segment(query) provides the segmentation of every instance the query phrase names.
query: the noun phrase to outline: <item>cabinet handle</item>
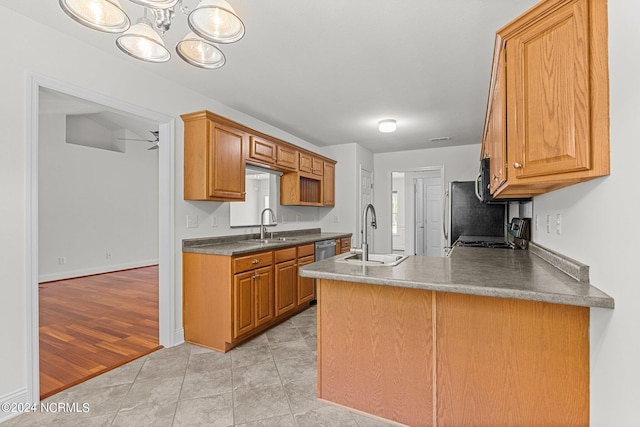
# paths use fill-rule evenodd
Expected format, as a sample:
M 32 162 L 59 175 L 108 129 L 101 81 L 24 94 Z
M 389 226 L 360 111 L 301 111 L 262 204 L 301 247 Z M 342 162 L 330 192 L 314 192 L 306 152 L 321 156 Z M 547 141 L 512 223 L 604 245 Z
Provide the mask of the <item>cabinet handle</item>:
M 495 181 L 499 180 L 499 176 L 496 174 L 495 173 L 493 177 L 494 181 Z
M 521 164 L 517 162 L 515 162 L 513 166 L 514 168 L 518 169 L 522 168 L 522 164 Z
M 257 259 L 253 259 L 252 262 L 252 264 L 258 264 L 260 261 Z

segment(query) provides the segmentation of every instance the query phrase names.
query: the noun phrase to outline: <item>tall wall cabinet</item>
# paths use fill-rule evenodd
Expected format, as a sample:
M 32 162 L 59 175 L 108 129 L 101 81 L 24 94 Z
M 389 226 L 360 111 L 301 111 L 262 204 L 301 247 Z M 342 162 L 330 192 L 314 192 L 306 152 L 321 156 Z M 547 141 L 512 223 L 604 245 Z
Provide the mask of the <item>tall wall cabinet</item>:
M 609 174 L 609 93 L 607 35 L 607 13 L 606 0 L 548 0 L 540 3 L 497 32 L 488 105 L 482 147 L 482 156 L 491 158 L 491 193 L 496 197 L 530 197 L 580 182 Z
M 245 164 L 254 164 L 283 172 L 281 179 L 281 191 L 280 204 L 287 205 L 329 206 L 335 205 L 335 160 L 324 157 L 278 139 L 258 132 L 208 111 L 200 111 L 181 116 L 184 122 L 184 200 L 245 201 Z

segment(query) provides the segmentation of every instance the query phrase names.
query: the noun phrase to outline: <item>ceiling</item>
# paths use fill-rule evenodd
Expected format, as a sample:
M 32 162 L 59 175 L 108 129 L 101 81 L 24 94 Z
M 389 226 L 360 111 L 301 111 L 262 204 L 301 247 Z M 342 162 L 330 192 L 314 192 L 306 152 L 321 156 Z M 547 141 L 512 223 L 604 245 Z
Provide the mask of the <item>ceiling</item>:
M 116 36 L 91 30 L 69 19 L 55 1 L 18 1 L 0 0 L 0 4 L 171 80 L 319 146 L 358 143 L 375 153 L 480 143 L 487 99 L 495 31 L 535 4 L 534 0 L 333 0 L 316 1 L 274 0 L 228 0 L 246 25 L 246 37 L 234 44 L 220 46 L 227 58 L 227 64 L 219 70 L 203 70 L 187 65 L 175 54 L 174 45 L 188 32 L 184 15 L 178 10 L 171 29 L 165 36 L 165 42 L 172 53 L 172 61 L 162 64 L 148 64 L 126 57 L 115 46 Z M 398 123 L 398 131 L 389 135 L 377 132 L 377 121 L 393 117 Z M 143 8 L 125 0 L 120 1 L 134 23 L 143 13 Z M 197 0 L 183 0 L 191 10 L 197 5 Z M 451 137 L 448 141 L 432 142 L 430 138 Z

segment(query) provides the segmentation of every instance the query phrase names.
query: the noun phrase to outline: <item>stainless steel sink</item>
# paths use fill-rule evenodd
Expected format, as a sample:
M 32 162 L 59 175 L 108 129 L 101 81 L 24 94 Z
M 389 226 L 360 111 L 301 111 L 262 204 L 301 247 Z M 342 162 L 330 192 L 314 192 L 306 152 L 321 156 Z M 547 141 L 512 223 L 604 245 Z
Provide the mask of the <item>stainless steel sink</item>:
M 362 254 L 352 254 L 351 253 L 341 256 L 336 259 L 336 262 L 339 262 L 357 265 L 374 266 L 395 266 L 399 264 L 409 257 L 405 255 L 389 254 L 375 254 L 369 253 L 368 261 L 364 261 L 362 258 Z
M 271 243 L 278 243 L 286 241 L 296 241 L 297 239 L 298 238 L 286 237 L 278 237 L 276 238 L 254 239 L 243 240 L 239 242 L 242 243 L 253 243 L 251 244 L 260 243 L 266 244 Z

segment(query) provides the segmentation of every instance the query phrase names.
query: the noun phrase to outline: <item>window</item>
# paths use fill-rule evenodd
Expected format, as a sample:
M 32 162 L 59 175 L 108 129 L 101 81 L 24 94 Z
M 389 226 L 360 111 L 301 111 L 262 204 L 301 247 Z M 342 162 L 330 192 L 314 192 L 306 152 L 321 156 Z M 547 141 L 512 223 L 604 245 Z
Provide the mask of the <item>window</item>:
M 394 235 L 398 235 L 398 192 L 396 191 L 392 191 L 392 234 Z

